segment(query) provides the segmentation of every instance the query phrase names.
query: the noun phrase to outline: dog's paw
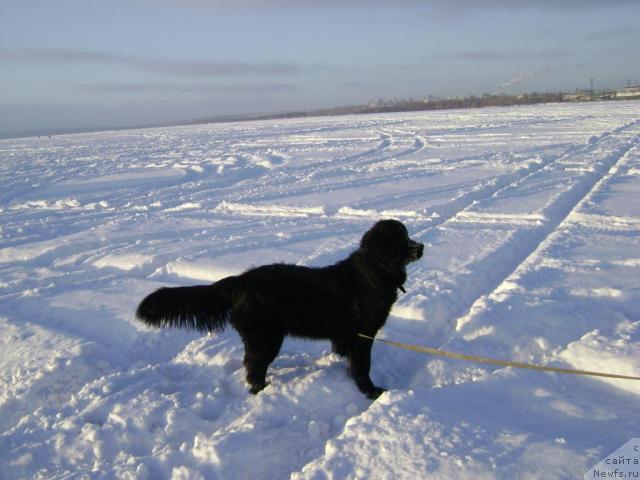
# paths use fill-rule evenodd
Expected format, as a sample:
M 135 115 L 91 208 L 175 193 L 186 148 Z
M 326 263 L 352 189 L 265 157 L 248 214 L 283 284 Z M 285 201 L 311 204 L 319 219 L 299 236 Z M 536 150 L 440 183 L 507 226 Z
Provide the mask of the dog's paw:
M 259 385 L 251 385 L 249 389 L 250 393 L 255 395 L 261 391 L 269 385 L 268 381 L 267 383 L 266 383 Z
M 373 388 L 369 390 L 366 394 L 367 398 L 374 400 L 375 400 L 380 397 L 383 393 L 387 391 L 386 389 L 380 387 L 374 386 Z

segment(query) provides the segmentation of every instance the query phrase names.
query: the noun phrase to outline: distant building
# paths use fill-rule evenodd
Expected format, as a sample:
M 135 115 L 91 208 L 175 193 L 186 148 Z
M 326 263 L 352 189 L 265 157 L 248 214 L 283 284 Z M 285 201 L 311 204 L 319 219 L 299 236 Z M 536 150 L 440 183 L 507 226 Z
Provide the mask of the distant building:
M 592 99 L 591 92 L 589 91 L 576 91 L 575 93 L 567 94 L 563 95 L 563 101 L 568 101 L 566 102 L 575 101 L 588 101 Z
M 622 88 L 618 90 L 614 93 L 613 98 L 620 99 L 636 98 L 636 97 L 640 98 L 640 85 L 636 85 L 634 86 L 629 86 Z

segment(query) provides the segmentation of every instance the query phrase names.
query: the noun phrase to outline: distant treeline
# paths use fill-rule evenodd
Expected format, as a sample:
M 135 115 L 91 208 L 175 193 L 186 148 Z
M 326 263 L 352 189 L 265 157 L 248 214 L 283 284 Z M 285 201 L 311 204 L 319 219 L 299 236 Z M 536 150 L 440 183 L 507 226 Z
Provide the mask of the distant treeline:
M 520 95 L 495 95 L 487 94 L 480 96 L 473 96 L 449 98 L 433 98 L 426 100 L 406 100 L 380 101 L 366 105 L 359 105 L 304 111 L 297 111 L 267 114 L 217 117 L 212 119 L 200 119 L 196 122 L 210 122 L 256 120 L 321 116 L 379 113 L 405 112 L 435 110 L 477 108 L 496 106 L 507 106 L 562 102 L 564 93 L 531 93 Z
M 563 98 L 563 93 L 532 93 L 517 96 L 503 95 L 489 95 L 448 98 L 442 99 L 438 98 L 421 101 L 411 100 L 395 102 L 388 104 L 362 106 L 355 109 L 353 113 L 375 113 L 388 112 L 411 111 L 455 109 L 476 108 L 496 106 L 507 106 L 562 102 Z
M 479 96 L 454 97 L 444 98 L 432 97 L 422 100 L 407 99 L 381 100 L 364 105 L 346 106 L 313 110 L 264 114 L 242 115 L 219 117 L 198 120 L 194 123 L 241 121 L 304 117 L 383 113 L 475 108 L 488 107 L 526 105 L 549 103 L 613 100 L 623 100 L 627 98 L 617 98 L 609 92 L 599 92 L 592 94 L 588 92 L 581 92 L 574 94 L 569 94 L 562 92 L 555 93 L 532 93 L 517 95 L 493 94 L 486 94 Z

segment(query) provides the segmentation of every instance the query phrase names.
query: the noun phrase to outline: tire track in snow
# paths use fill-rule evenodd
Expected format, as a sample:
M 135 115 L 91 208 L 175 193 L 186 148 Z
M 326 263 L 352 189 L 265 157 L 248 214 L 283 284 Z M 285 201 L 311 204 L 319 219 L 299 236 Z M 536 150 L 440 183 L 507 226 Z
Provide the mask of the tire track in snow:
M 442 191 L 456 190 L 462 192 L 452 200 L 433 209 L 429 216 L 417 212 L 413 215 L 405 215 L 408 221 L 418 224 L 427 222 L 428 226 L 415 234 L 419 236 L 454 217 L 463 210 L 486 198 L 512 186 L 517 182 L 555 162 L 561 160 L 574 153 L 574 148 L 557 155 L 550 155 L 544 160 L 510 173 L 491 177 L 478 183 L 474 181 L 466 185 L 455 184 L 443 186 Z M 334 209 L 337 211 L 326 210 L 322 207 L 306 207 L 305 216 L 324 215 L 339 219 L 368 218 L 374 220 L 386 214 L 388 216 L 393 209 L 387 208 L 381 211 L 375 209 L 375 205 L 387 205 L 391 202 L 402 203 L 425 194 L 422 190 L 418 189 L 402 195 L 394 194 L 376 197 L 374 208 L 369 207 L 369 201 L 364 208 L 356 208 L 360 214 L 350 214 Z M 399 173 L 392 169 L 389 173 L 375 176 L 367 175 L 365 180 L 354 180 L 355 176 L 349 176 L 338 183 L 331 181 L 332 190 L 382 184 L 411 178 L 430 177 L 434 175 L 433 171 L 411 171 Z M 300 216 L 296 208 L 269 204 L 261 206 L 231 202 L 236 208 L 236 212 L 244 215 L 271 216 L 276 210 L 280 209 L 278 216 L 286 216 L 286 208 L 290 208 L 293 216 Z M 285 196 L 280 192 L 272 192 L 268 195 L 248 195 L 244 192 L 236 193 L 245 200 L 263 200 L 288 197 L 292 197 L 320 192 L 326 189 L 326 184 L 319 185 L 308 188 L 288 189 Z M 418 135 L 412 148 L 391 157 L 393 159 L 418 152 L 424 148 L 425 139 Z M 537 152 L 545 150 L 549 147 L 539 147 L 535 149 L 526 149 L 515 153 L 533 155 Z M 489 160 L 499 154 L 493 153 L 472 158 Z M 226 205 L 223 201 L 216 209 L 224 210 Z M 366 163 L 374 163 L 385 159 L 377 158 Z M 242 205 L 246 205 L 245 212 L 240 212 Z M 311 208 L 323 210 L 313 213 Z M 314 171 L 317 164 L 313 164 Z
M 240 195 L 246 200 L 256 200 L 261 201 L 286 198 L 323 192 L 329 188 L 333 191 L 377 184 L 397 180 L 397 174 L 378 175 L 374 178 L 367 174 L 362 180 L 362 170 L 370 165 L 415 154 L 424 149 L 424 143 L 417 136 L 410 139 L 411 145 L 399 151 L 394 151 L 393 147 L 400 143 L 409 143 L 404 139 L 398 140 L 384 130 L 377 133 L 378 137 L 378 144 L 374 147 L 360 152 L 307 165 L 289 168 L 281 177 L 270 181 L 267 193 L 251 192 L 248 196 L 245 191 Z M 312 185 L 292 188 L 291 175 L 299 175 L 299 181 L 305 184 L 304 180 L 313 177 Z
M 474 316 L 487 308 L 486 299 L 507 288 L 508 284 L 529 266 L 552 239 L 557 230 L 565 223 L 570 221 L 571 217 L 594 193 L 608 177 L 610 173 L 618 168 L 630 151 L 638 145 L 640 137 L 636 135 L 628 141 L 615 145 L 605 158 L 594 160 L 595 170 L 579 179 L 576 183 L 558 197 L 545 210 L 546 221 L 536 228 L 522 229 L 518 231 L 481 263 L 491 265 L 491 268 L 485 267 L 479 269 L 480 273 L 469 286 L 476 290 L 470 297 L 474 299 L 454 313 L 455 320 L 449 324 L 458 330 Z M 596 142 L 587 151 L 581 150 L 575 154 L 586 155 L 595 151 L 601 146 L 603 142 Z M 617 134 L 623 133 L 626 129 L 640 124 L 639 120 L 619 130 Z M 608 134 L 604 140 L 615 137 Z
M 619 134 L 639 124 L 640 120 L 619 127 L 610 132 L 604 132 L 596 137 L 592 137 L 586 145 L 574 146 L 557 156 L 551 156 L 545 161 L 534 164 L 531 168 L 525 169 L 518 175 L 512 176 L 506 175 L 496 178 L 496 183 L 464 195 L 459 200 L 458 205 L 442 213 L 438 212 L 439 217 L 422 230 L 415 233 L 416 238 L 428 239 L 427 235 L 440 226 L 455 219 L 460 214 L 471 213 L 469 210 L 475 207 L 478 203 L 491 197 L 496 197 L 511 189 L 517 188 L 542 171 L 548 169 L 554 165 L 568 160 L 574 157 L 588 154 L 594 151 L 613 134 Z
M 459 222 L 460 212 L 464 220 L 478 221 L 477 225 L 486 224 L 486 220 L 474 210 L 481 206 L 483 201 L 499 198 L 506 192 L 527 187 L 539 172 L 547 175 L 545 169 L 564 168 L 562 164 L 575 156 L 584 157 L 596 155 L 589 163 L 595 169 L 576 178 L 575 182 L 544 208 L 542 219 L 538 216 L 521 219 L 503 215 L 505 223 L 515 222 L 515 229 L 483 258 L 475 260 L 461 272 L 455 275 L 453 284 L 429 299 L 423 300 L 427 322 L 403 321 L 395 335 L 396 340 L 414 342 L 421 337 L 431 345 L 445 346 L 460 324 L 483 309 L 487 298 L 508 284 L 510 277 L 537 252 L 545 242 L 571 214 L 594 190 L 611 169 L 615 169 L 623 157 L 640 142 L 640 137 L 636 135 L 625 141 L 619 138 L 628 130 L 640 125 L 639 120 L 604 133 L 584 146 L 578 147 L 493 193 L 480 199 L 470 202 L 469 206 L 420 232 L 416 236 L 426 243 L 436 243 L 439 239 L 447 243 L 447 229 L 473 228 L 474 223 Z M 409 368 L 404 368 L 402 372 L 382 372 L 388 384 L 397 386 L 414 384 L 423 370 L 426 363 L 419 360 Z M 421 265 L 409 275 L 409 281 L 405 286 L 409 292 L 420 289 L 411 286 L 427 283 L 430 271 Z M 494 215 L 490 217 L 492 225 L 501 221 L 500 215 Z
M 631 152 L 638 148 L 640 144 L 640 135 L 637 135 L 619 150 L 619 154 L 611 157 L 606 163 L 602 162 L 600 170 L 583 188 L 577 188 L 575 199 L 564 208 L 559 208 L 559 215 L 545 227 L 543 237 L 526 256 L 522 261 L 517 264 L 505 278 L 488 293 L 481 295 L 470 307 L 468 313 L 457 319 L 456 330 L 460 331 L 473 317 L 488 308 L 490 304 L 486 303 L 486 299 L 508 292 L 518 279 L 536 263 L 542 255 L 553 243 L 561 230 L 573 224 L 581 224 L 584 216 L 580 212 L 603 187 L 613 179 L 627 162 Z M 632 228 L 638 228 L 640 224 L 636 221 L 625 219 L 623 227 Z M 607 230 L 606 222 L 593 221 L 598 228 Z M 615 231 L 617 225 L 614 219 L 610 219 L 610 230 Z

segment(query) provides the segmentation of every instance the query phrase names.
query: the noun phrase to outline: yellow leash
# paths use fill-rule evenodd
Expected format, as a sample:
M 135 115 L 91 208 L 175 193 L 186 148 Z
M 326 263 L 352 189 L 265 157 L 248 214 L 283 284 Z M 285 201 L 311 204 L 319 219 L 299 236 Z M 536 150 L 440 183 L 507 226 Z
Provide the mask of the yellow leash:
M 359 333 L 359 337 L 386 343 L 403 349 L 456 359 L 491 364 L 506 367 L 510 367 L 567 374 L 594 376 L 620 379 L 635 380 L 640 380 L 640 377 L 622 375 L 606 373 L 544 366 L 518 362 L 499 360 L 486 357 L 462 354 L 426 347 L 413 345 L 382 339 L 372 337 Z

